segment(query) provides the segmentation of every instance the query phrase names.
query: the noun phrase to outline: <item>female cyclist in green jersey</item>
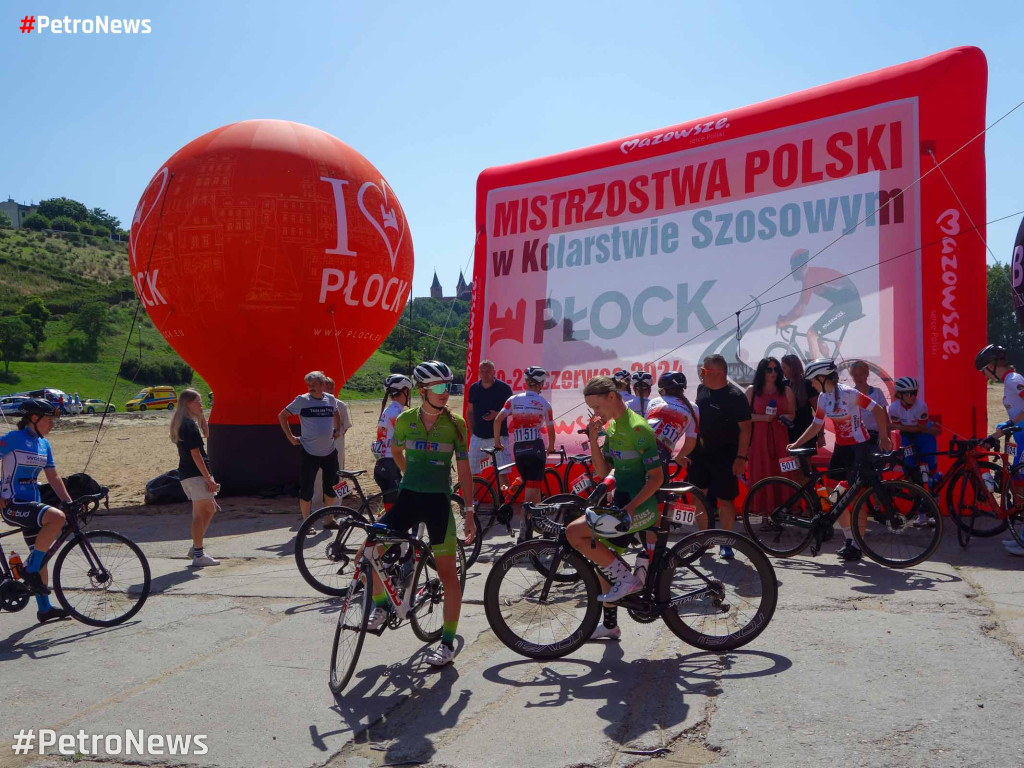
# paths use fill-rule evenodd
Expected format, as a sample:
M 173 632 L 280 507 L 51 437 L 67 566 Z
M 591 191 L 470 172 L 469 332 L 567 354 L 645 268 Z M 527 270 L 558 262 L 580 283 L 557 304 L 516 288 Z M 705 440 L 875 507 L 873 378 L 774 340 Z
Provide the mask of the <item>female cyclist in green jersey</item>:
M 473 480 L 469 465 L 466 422 L 447 408 L 453 374 L 446 364 L 436 361 L 426 361 L 415 368 L 413 378 L 422 399 L 421 407 L 404 411 L 396 418 L 391 448 L 392 457 L 402 474 L 396 503 L 378 521 L 396 531 L 408 530 L 422 522 L 426 525 L 437 571 L 444 588 L 443 609 L 443 628 L 441 642 L 425 659 L 432 665 L 441 667 L 451 662 L 455 655 L 454 640 L 461 608 L 461 592 L 456 565 L 456 526 L 450 502 L 450 467 L 454 457 L 464 499 L 473 499 Z M 378 629 L 387 619 L 387 596 L 375 571 L 373 581 L 374 610 L 368 620 L 367 629 Z M 476 534 L 474 514 L 467 514 L 465 524 L 465 544 L 472 544 Z

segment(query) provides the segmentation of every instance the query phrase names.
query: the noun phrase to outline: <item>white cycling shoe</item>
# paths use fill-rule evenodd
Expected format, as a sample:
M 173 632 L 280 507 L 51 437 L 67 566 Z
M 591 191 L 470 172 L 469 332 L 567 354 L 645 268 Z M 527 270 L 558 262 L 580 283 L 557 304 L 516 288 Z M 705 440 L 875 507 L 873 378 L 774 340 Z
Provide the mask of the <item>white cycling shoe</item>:
M 590 637 L 591 640 L 601 640 L 606 639 L 616 641 L 620 640 L 621 636 L 621 630 L 619 626 L 609 628 L 600 622 Z
M 388 611 L 383 608 L 375 607 L 374 608 L 367 621 L 367 631 L 375 631 L 385 624 L 388 618 Z
M 634 574 L 629 573 L 614 583 L 607 593 L 602 594 L 598 596 L 598 601 L 606 603 L 613 603 L 631 594 L 641 591 L 644 586 L 644 581 Z
M 456 654 L 453 647 L 441 643 L 426 656 L 427 663 L 433 666 L 438 667 L 444 666 L 452 662 Z

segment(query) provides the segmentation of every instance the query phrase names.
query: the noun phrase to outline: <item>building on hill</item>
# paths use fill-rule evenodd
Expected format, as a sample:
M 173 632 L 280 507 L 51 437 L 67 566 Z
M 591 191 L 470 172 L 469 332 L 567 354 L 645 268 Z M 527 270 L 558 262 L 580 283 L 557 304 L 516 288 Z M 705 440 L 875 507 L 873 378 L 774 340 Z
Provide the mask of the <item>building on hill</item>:
M 0 210 L 7 214 L 11 220 L 15 229 L 20 229 L 22 225 L 22 221 L 29 215 L 38 211 L 38 206 L 33 204 L 26 205 L 18 203 L 9 197 L 6 202 L 0 202 Z
M 430 290 L 430 297 L 436 299 L 443 301 L 452 301 L 456 299 L 469 301 L 472 297 L 473 283 L 467 284 L 461 271 L 459 277 L 456 287 L 454 296 L 444 296 L 441 284 L 435 271 Z

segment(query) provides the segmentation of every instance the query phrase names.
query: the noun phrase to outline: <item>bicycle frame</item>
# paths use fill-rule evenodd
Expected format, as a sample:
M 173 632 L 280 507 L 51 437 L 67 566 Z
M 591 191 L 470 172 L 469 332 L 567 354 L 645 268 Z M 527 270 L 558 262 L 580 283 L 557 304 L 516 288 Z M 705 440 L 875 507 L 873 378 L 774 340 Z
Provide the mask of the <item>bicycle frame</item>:
M 389 601 L 394 608 L 399 619 L 405 621 L 413 607 L 412 603 L 414 580 L 409 578 L 404 595 L 399 595 L 391 580 L 382 568 L 382 555 L 377 554 L 377 545 L 410 543 L 413 568 L 413 574 L 420 559 L 431 550 L 422 540 L 412 536 L 405 536 L 395 533 L 381 534 L 373 530 L 371 526 L 365 526 L 367 537 L 356 556 L 356 565 L 346 598 L 346 607 L 355 586 L 365 569 L 365 563 L 377 575 L 383 585 Z M 387 625 L 382 625 L 376 633 L 381 634 Z M 339 619 L 345 615 L 344 608 L 340 614 Z M 372 590 L 372 579 L 369 586 Z

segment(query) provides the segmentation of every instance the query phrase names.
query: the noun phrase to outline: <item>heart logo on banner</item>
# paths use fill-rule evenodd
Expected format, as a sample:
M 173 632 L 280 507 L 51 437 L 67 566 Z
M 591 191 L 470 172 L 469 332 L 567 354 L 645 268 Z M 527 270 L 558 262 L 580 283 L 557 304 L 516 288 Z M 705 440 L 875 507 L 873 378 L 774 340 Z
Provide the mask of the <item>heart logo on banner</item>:
M 357 197 L 358 206 L 365 217 L 381 237 L 388 251 L 393 272 L 398 251 L 404 238 L 405 222 L 404 213 L 394 198 L 389 202 L 388 194 L 389 186 L 385 180 L 381 179 L 380 187 L 372 182 L 366 182 L 360 187 Z M 377 194 L 370 197 L 370 207 L 376 212 L 372 214 L 363 200 L 369 191 Z M 388 234 L 387 229 L 392 229 L 397 236 L 397 241 L 392 246 L 392 237 Z
M 165 165 L 153 178 L 142 195 L 133 217 L 129 239 L 129 253 L 130 261 L 134 266 L 136 261 L 135 242 L 138 235 L 160 200 L 169 180 L 169 170 Z M 160 183 L 156 195 L 149 197 L 158 179 Z

